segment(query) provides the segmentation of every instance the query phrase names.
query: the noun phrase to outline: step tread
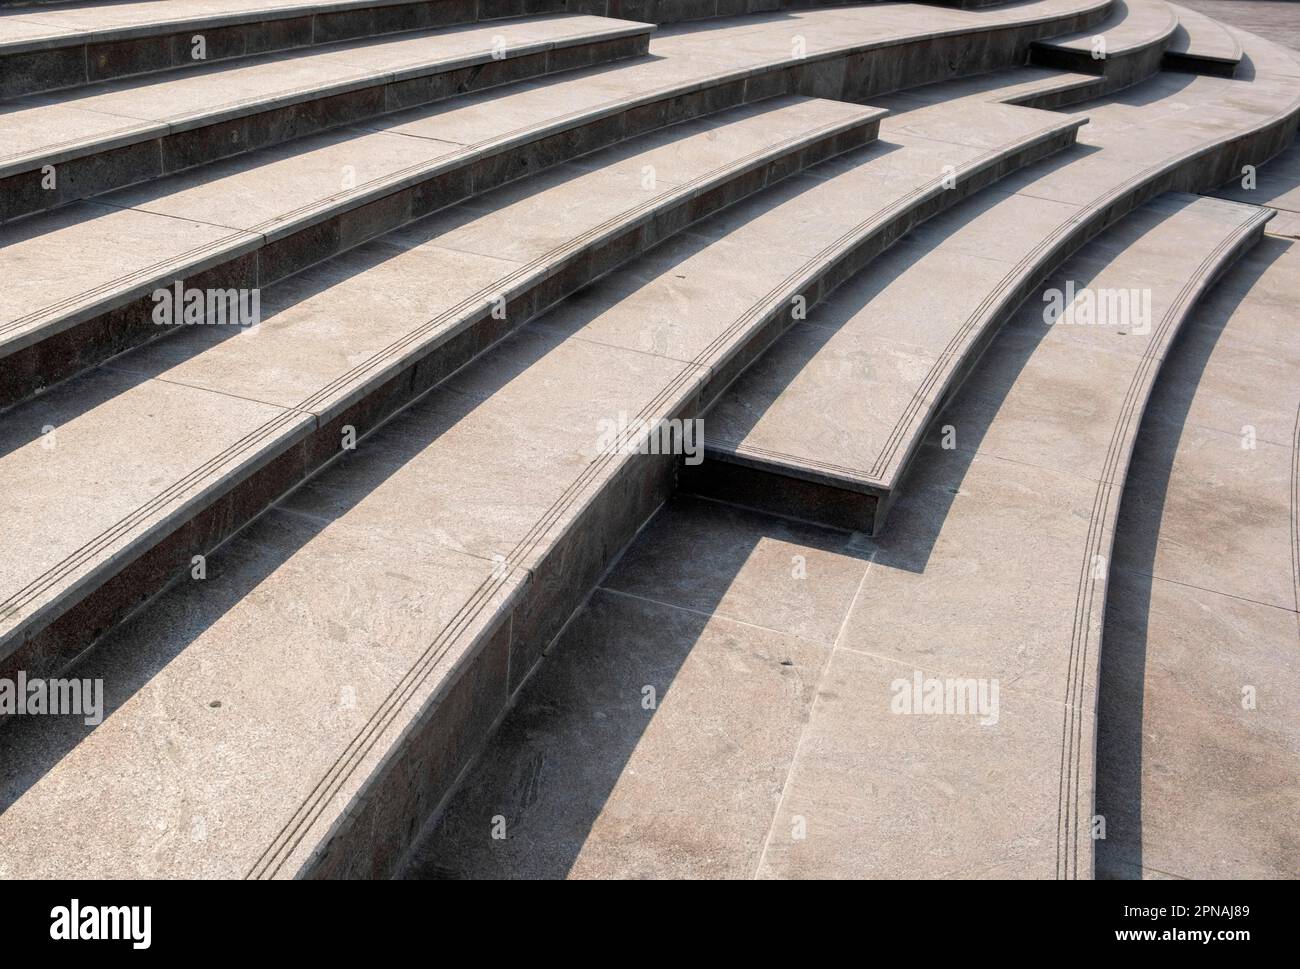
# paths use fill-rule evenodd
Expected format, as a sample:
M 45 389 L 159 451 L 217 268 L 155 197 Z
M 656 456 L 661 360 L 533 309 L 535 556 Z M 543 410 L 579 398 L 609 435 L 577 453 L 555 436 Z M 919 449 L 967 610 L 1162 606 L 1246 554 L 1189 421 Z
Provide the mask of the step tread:
M 192 29 L 207 29 L 234 24 L 253 23 L 312 14 L 400 5 L 412 0 L 225 0 L 169 0 L 165 5 L 145 0 L 141 2 L 99 5 L 66 5 L 42 7 L 11 8 L 0 13 L 0 55 L 20 51 L 158 35 Z
M 1252 86 L 1217 78 L 1167 78 L 1148 82 L 1134 94 L 1091 103 L 1067 113 L 1089 118 L 1072 150 L 1009 177 L 992 194 L 967 201 L 916 232 L 914 244 L 904 244 L 875 264 L 875 270 L 836 295 L 787 341 L 782 340 L 730 390 L 708 416 L 709 451 L 717 457 L 853 491 L 886 494 L 897 488 L 935 407 L 989 327 L 995 325 L 1028 278 L 1050 265 L 1097 213 L 1187 155 L 1206 151 L 1262 124 L 1260 116 L 1237 112 L 1229 125 L 1202 119 L 1218 100 L 1239 103 Z M 1294 89 L 1262 83 L 1253 100 L 1257 109 L 1285 115 L 1300 110 L 1300 97 Z M 892 116 L 883 127 L 906 124 L 910 114 Z
M 493 61 L 493 45 L 503 38 L 507 59 L 530 52 L 650 32 L 652 25 L 584 15 L 556 15 L 461 26 L 337 45 L 328 48 L 272 54 L 169 74 L 114 81 L 59 95 L 33 95 L 6 102 L 6 147 L 0 158 L 0 173 L 10 173 L 87 152 L 221 121 L 277 106 L 311 100 L 392 80 L 402 80 Z
M 1174 34 L 1178 25 L 1178 16 L 1165 0 L 1116 0 L 1114 11 L 1102 24 L 1090 29 L 1059 37 L 1035 41 L 1035 45 L 1044 48 L 1086 53 L 1092 51 L 1095 37 L 1105 37 L 1107 57 L 1121 56 L 1164 43 Z
M 545 279 L 567 258 L 642 223 L 670 202 L 687 199 L 758 164 L 879 117 L 878 109 L 803 98 L 787 98 L 691 122 L 608 149 L 580 166 L 566 165 L 440 213 L 304 272 L 263 294 L 263 318 L 274 317 L 276 325 L 250 328 L 210 325 L 148 345 L 7 412 L 0 454 L 10 480 L 27 483 L 9 527 L 15 538 L 0 555 L 0 636 L 11 652 L 21 632 L 76 600 L 94 575 L 131 560 L 152 537 L 166 532 L 223 486 L 262 464 L 470 324 L 499 292 L 508 299 Z M 156 474 L 142 455 L 118 490 L 124 505 L 90 500 L 111 469 L 126 478 L 120 453 L 136 435 L 149 435 L 188 469 L 184 474 Z M 181 384 L 208 404 L 163 406 Z M 47 447 L 40 430 L 49 425 L 78 445 Z M 202 427 L 213 418 L 223 421 L 223 433 L 205 440 Z M 658 179 L 651 189 L 641 184 L 645 165 L 654 165 Z M 95 390 L 127 375 L 124 389 Z M 24 500 L 52 510 L 47 520 Z
M 1178 19 L 1179 27 L 1171 39 L 1167 51 L 1199 59 L 1214 60 L 1235 64 L 1241 61 L 1243 53 L 1240 41 L 1221 24 L 1208 16 L 1185 7 L 1170 3 Z

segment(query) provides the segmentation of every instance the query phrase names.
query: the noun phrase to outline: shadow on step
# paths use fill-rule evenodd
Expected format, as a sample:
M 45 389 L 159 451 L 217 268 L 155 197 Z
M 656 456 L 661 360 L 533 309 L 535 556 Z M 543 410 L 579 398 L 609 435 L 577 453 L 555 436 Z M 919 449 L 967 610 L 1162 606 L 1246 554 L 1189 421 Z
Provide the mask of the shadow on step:
M 438 822 L 427 831 L 404 875 L 411 878 L 750 877 L 757 866 L 784 781 L 832 645 L 867 568 L 867 552 L 846 535 L 693 498 L 677 497 L 651 521 L 548 653 Z
M 1187 416 L 1203 371 L 1241 295 L 1291 244 L 1265 236 L 1248 258 L 1237 263 L 1221 281 L 1232 286 L 1210 290 L 1220 298 L 1212 304 L 1203 303 L 1176 338 L 1153 390 L 1134 447 L 1133 458 L 1118 514 L 1100 659 L 1097 719 L 1095 811 L 1107 821 L 1107 838 L 1095 840 L 1095 877 L 1107 879 L 1139 879 L 1143 877 L 1143 726 L 1147 640 L 1154 569 L 1166 493 Z M 1197 330 L 1197 339 L 1187 339 L 1191 329 Z
M 104 681 L 103 720 L 129 701 L 160 671 L 184 654 L 188 646 L 234 610 L 266 579 L 325 529 L 348 512 L 480 406 L 480 398 L 449 392 L 435 392 L 411 406 L 307 482 L 324 496 L 306 505 L 311 511 L 272 511 L 254 521 L 206 558 L 206 578 L 200 582 L 185 577 L 171 585 L 77 661 L 73 678 Z M 79 745 L 92 740 L 97 726 L 85 725 L 80 717 L 12 717 L 0 724 L 0 813 L 5 810 Z M 518 344 L 517 350 L 475 371 L 475 392 L 487 397 L 552 349 L 559 338 L 543 331 Z M 428 536 L 436 541 L 444 522 L 432 515 L 427 524 Z

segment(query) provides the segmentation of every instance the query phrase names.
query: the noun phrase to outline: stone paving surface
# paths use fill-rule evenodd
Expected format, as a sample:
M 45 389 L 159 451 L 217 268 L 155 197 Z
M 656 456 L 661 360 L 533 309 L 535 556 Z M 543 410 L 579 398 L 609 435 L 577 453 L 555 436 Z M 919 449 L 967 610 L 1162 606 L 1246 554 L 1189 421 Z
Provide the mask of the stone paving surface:
M 1180 4 L 1205 14 L 1219 22 L 1236 26 L 1289 47 L 1300 50 L 1300 6 L 1291 0 L 1180 0 Z

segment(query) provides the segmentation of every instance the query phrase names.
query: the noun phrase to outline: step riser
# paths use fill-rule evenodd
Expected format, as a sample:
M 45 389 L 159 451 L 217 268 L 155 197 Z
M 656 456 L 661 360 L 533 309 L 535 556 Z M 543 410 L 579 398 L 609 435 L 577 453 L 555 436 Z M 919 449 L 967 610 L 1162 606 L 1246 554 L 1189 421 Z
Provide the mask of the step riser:
M 1122 55 L 1113 55 L 1103 59 L 1094 59 L 1089 53 L 1034 46 L 1031 50 L 1030 63 L 1036 66 L 1078 73 L 1098 75 L 1104 79 L 1099 94 L 1108 94 L 1136 84 L 1152 76 L 1161 70 L 1165 55 L 1163 45 L 1155 45 L 1139 51 Z
M 1234 78 L 1238 64 L 1234 62 L 1203 58 L 1172 52 L 1165 52 L 1161 66 L 1163 70 L 1227 78 Z
M 255 872 L 255 877 L 346 878 L 386 878 L 400 872 L 422 825 L 435 820 L 461 775 L 484 745 L 541 659 L 608 570 L 673 492 L 676 458 L 670 455 L 633 455 L 586 508 L 552 551 L 536 566 L 508 616 L 479 639 L 477 652 L 455 677 L 449 677 L 404 741 L 394 748 L 312 856 L 298 871 L 268 867 Z M 698 397 L 692 397 L 667 417 L 688 421 L 700 415 Z
M 489 309 L 477 310 L 441 342 L 401 361 L 399 371 L 383 375 L 382 383 L 320 418 L 313 430 L 229 481 L 201 508 L 194 508 L 164 534 L 142 540 L 140 554 L 128 561 L 114 561 L 48 610 L 35 614 L 10 632 L 0 650 L 9 654 L 0 663 L 0 671 L 26 670 L 30 676 L 49 675 L 66 667 L 81 651 L 171 582 L 187 574 L 194 555 L 208 554 L 286 492 L 339 455 L 344 427 L 349 426 L 361 437 L 508 334 L 574 292 L 693 223 L 814 164 L 874 140 L 879 120 L 871 120 L 808 142 L 706 185 L 689 197 L 669 203 L 650 214 L 622 224 L 550 266 L 508 302 L 504 320 L 493 319 Z
M 319 97 L 214 123 L 205 123 L 151 139 L 54 162 L 58 176 L 58 188 L 42 188 L 45 175 L 40 166 L 0 179 L 0 220 L 9 221 L 116 189 L 342 126 L 362 123 L 384 114 L 428 104 L 514 82 L 538 78 L 557 73 L 646 55 L 650 36 L 645 33 L 515 56 L 413 78 L 370 85 L 335 95 Z
M 1085 28 L 1103 19 L 1105 8 L 1038 24 L 986 29 L 959 36 L 911 41 L 887 47 L 820 58 L 810 57 L 802 64 L 764 66 L 741 78 L 728 78 L 705 86 L 703 94 L 693 84 L 678 92 L 666 92 L 659 104 L 676 106 L 677 100 L 708 102 L 712 111 L 733 105 L 778 94 L 797 94 L 863 103 L 874 96 L 947 79 L 1023 64 L 1034 39 Z M 384 113 L 520 79 L 499 75 L 489 85 L 474 77 L 442 93 L 418 97 L 407 92 L 405 101 L 374 100 L 369 111 L 355 105 L 326 120 L 298 119 L 294 112 L 302 107 L 287 108 L 282 131 L 268 136 L 266 123 L 231 122 L 209 128 L 200 128 L 57 161 L 58 186 L 50 191 L 41 186 L 45 177 L 40 164 L 0 178 L 0 222 L 7 222 L 216 160 L 340 125 L 359 122 Z M 644 45 L 631 52 L 608 54 L 602 62 L 611 62 L 645 53 Z M 542 73 L 585 65 L 566 62 L 566 66 Z M 631 37 L 625 44 L 647 43 Z M 232 150 L 232 138 L 237 138 L 238 150 Z
M 1295 137 L 1300 117 L 1293 114 L 1265 128 L 1189 160 L 1171 170 L 1141 182 L 1073 228 L 1067 236 L 1056 241 L 1043 258 L 991 311 L 989 323 L 947 379 L 942 394 L 926 413 L 936 415 L 956 393 L 1002 325 L 1029 296 L 1033 295 L 1064 260 L 1093 238 L 1144 203 L 1168 191 L 1201 193 L 1239 175 L 1243 164 L 1260 165 L 1286 148 Z M 683 491 L 779 515 L 878 536 L 884 527 L 896 491 L 860 490 L 829 479 L 816 479 L 780 465 L 757 462 L 706 447 L 704 462 L 683 472 Z M 915 435 L 909 443 L 899 476 L 901 481 L 924 435 Z

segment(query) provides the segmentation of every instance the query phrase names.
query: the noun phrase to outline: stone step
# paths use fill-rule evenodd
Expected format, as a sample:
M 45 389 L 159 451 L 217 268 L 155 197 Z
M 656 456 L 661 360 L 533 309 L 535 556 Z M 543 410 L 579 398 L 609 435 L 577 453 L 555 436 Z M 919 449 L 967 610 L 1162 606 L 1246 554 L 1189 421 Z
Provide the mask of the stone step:
M 15 10 L 0 17 L 0 99 L 257 55 L 519 15 L 565 12 L 565 0 L 529 0 L 526 6 L 514 0 L 231 0 L 217 4 L 208 0 L 171 0 L 164 4 L 144 0 L 100 5 L 68 4 L 33 10 Z
M 899 507 L 897 528 L 879 542 L 818 533 L 812 527 L 684 498 L 651 522 L 555 644 L 412 857 L 411 877 L 1053 878 L 1091 875 L 1091 714 L 1104 584 L 1088 579 L 1095 556 L 1106 557 L 1125 465 L 1147 393 L 1170 342 L 1214 275 L 1259 238 L 1266 210 L 1174 194 L 1151 203 L 1112 229 L 1049 282 L 1134 286 L 1152 291 L 1153 327 L 1135 346 L 1112 327 L 1044 326 L 1038 306 L 996 340 L 976 380 L 961 391 L 948 416 L 959 427 L 957 450 L 934 447 L 918 470 L 928 497 Z M 946 682 L 971 682 L 986 708 L 942 707 Z M 940 709 L 924 707 L 927 682 L 938 682 Z
M 107 785 L 96 831 L 96 871 L 122 866 L 157 875 L 377 875 L 395 870 L 419 823 L 436 805 L 541 655 L 599 577 L 672 488 L 676 455 L 640 450 L 648 426 L 698 415 L 699 403 L 789 315 L 793 295 L 829 285 L 851 262 L 881 248 L 921 217 L 1002 173 L 1071 140 L 1079 122 L 1028 109 L 986 105 L 961 109 L 966 127 L 901 132 L 763 193 L 761 207 L 740 203 L 610 276 L 504 342 L 370 436 L 214 554 L 204 582 L 181 582 L 98 646 L 78 669 L 92 678 L 103 662 L 123 671 L 112 680 L 114 714 L 78 746 L 48 724 L 6 724 L 16 775 L 0 799 L 10 804 L 0 828 L 52 816 L 52 801 Z M 291 382 L 285 355 L 360 354 L 362 345 L 388 338 L 361 333 L 360 316 L 327 311 L 310 295 L 293 309 L 266 319 L 259 336 L 218 341 L 204 354 L 154 362 L 155 349 L 140 350 L 144 371 L 177 388 L 220 388 L 231 400 L 265 400 Z M 201 803 L 207 842 L 198 850 L 178 842 L 145 858 L 135 853 L 141 806 L 162 790 L 187 792 L 167 804 Z M 180 747 L 196 755 L 167 767 L 155 763 L 147 733 L 183 729 Z M 184 671 L 196 715 L 146 723 L 159 698 L 180 698 Z M 172 651 L 174 609 L 196 617 L 182 654 L 159 668 L 157 650 Z M 18 854 L 7 873 L 61 870 L 67 859 Z M 449 246 L 502 245 L 489 228 L 440 237 Z M 682 305 L 693 326 L 667 327 L 645 308 Z M 254 616 L 267 601 L 303 604 L 277 619 Z M 364 296 L 417 274 L 395 265 Z M 93 761 L 119 765 L 113 774 L 74 765 L 82 749 Z M 293 739 L 267 747 L 251 738 L 283 727 Z M 430 286 L 426 279 L 383 299 L 390 306 Z M 238 628 L 259 641 L 233 650 L 227 637 Z M 315 719 L 319 729 L 303 732 L 288 724 L 299 715 Z M 357 706 L 333 715 L 343 686 Z M 388 660 L 360 660 L 380 639 Z M 256 787 L 256 814 L 237 808 Z M 222 763 L 221 751 L 238 749 L 243 761 Z M 173 814 L 167 826 L 192 823 Z
M 1243 55 L 1241 43 L 1228 29 L 1201 13 L 1176 4 L 1168 4 L 1178 17 L 1178 26 L 1166 49 L 1162 66 L 1169 70 L 1179 70 L 1225 77 L 1233 77 Z
M 402 109 L 511 82 L 645 54 L 652 25 L 579 15 L 559 15 L 498 21 L 254 57 L 187 70 L 103 83 L 67 92 L 21 97 L 4 102 L 6 138 L 0 158 L 0 190 L 19 199 L 6 203 L 6 219 L 118 187 Z
M 528 15 L 582 13 L 656 24 L 774 12 L 782 9 L 845 5 L 853 0 L 307 0 L 170 0 L 165 5 L 149 0 L 108 4 L 64 3 L 33 9 L 14 9 L 0 16 L 0 98 L 8 98 L 280 51 L 294 50 L 371 37 Z
M 1031 40 L 1091 23 L 1103 15 L 1110 0 L 1041 0 L 974 14 L 940 8 L 916 9 L 893 4 L 793 11 L 776 18 L 740 17 L 663 31 L 651 41 L 650 58 L 567 75 L 583 83 L 556 89 L 555 98 L 535 98 L 528 109 L 558 120 L 572 98 L 578 106 L 617 110 L 623 100 L 647 116 L 660 111 L 678 119 L 784 92 L 862 102 L 880 93 L 1023 63 Z M 181 131 L 173 135 L 165 122 L 149 120 L 174 98 L 169 76 L 100 86 L 118 92 L 112 97 L 134 99 L 135 89 L 165 92 L 107 115 L 95 112 L 96 96 L 25 98 L 11 102 L 15 139 L 0 158 L 0 222 L 14 219 L 256 148 L 269 136 L 277 143 L 315 129 L 298 125 L 272 133 L 256 127 L 232 145 L 226 138 L 202 151 L 180 151 L 187 138 L 198 137 Z M 217 65 L 182 80 L 188 88 L 241 65 Z M 472 30 L 495 33 L 501 26 L 490 23 Z M 134 124 L 125 124 L 122 111 L 141 116 Z M 24 122 L 39 108 L 41 124 Z M 410 45 L 411 39 L 384 42 Z
M 0 476 L 12 483 L 6 510 L 8 541 L 0 553 L 0 651 L 5 669 L 56 669 L 279 496 L 395 411 L 534 314 L 693 222 L 822 160 L 874 138 L 881 111 L 826 101 L 780 99 L 642 137 L 432 216 L 300 274 L 263 294 L 261 318 L 187 326 L 173 320 L 180 333 L 86 374 L 6 413 L 0 453 Z M 112 480 L 111 501 L 100 492 Z
M 1102 75 L 1106 92 L 1115 91 L 1146 79 L 1160 70 L 1165 52 L 1178 28 L 1178 17 L 1170 5 L 1162 0 L 1116 0 L 1112 14 L 1105 22 L 1080 32 L 1034 42 L 1031 53 L 1032 63 L 1072 71 Z
M 819 523 L 878 534 L 935 413 L 973 366 L 996 329 L 1064 257 L 1136 205 L 1162 190 L 1211 189 L 1247 162 L 1261 164 L 1292 139 L 1300 114 L 1300 97 L 1288 77 L 1260 75 L 1252 85 L 1212 78 L 1187 79 L 1169 75 L 1112 100 L 1091 103 L 1078 146 L 1019 174 L 928 224 L 915 243 L 890 253 L 779 343 L 725 395 L 708 417 L 708 460 L 682 472 L 685 490 Z M 908 112 L 902 99 L 882 99 L 895 113 L 890 124 L 906 125 L 910 116 L 940 109 L 930 105 Z
M 827 73 L 841 79 L 829 85 L 833 96 L 861 101 L 877 86 L 931 80 L 957 66 L 963 71 L 982 62 L 914 60 L 907 52 L 919 49 L 915 22 L 890 24 L 881 9 L 853 8 L 851 29 L 818 10 L 765 25 L 742 20 L 656 39 L 653 59 L 614 69 L 596 69 L 393 115 L 368 131 L 348 128 L 192 170 L 0 229 L 0 270 L 15 282 L 0 300 L 0 406 L 9 406 L 156 335 L 153 294 L 182 280 L 197 288 L 260 288 L 404 222 L 501 182 L 665 124 L 787 91 L 828 88 Z M 1035 70 L 1015 90 L 1022 100 L 1078 93 L 1079 77 Z M 30 184 L 5 196 L 16 212 L 44 201 L 46 192 Z M 847 71 L 867 57 L 912 65 L 902 72 Z M 1019 25 L 989 35 L 1014 48 Z M 808 46 L 808 56 L 792 63 L 788 54 L 797 37 Z M 85 185 L 63 174 L 60 189 L 71 197 Z M 65 272 L 68 259 L 78 260 L 78 273 Z M 717 57 L 716 49 L 735 51 L 734 59 Z M 349 172 L 354 186 L 339 187 Z
M 1300 566 L 1295 557 L 1300 413 L 1300 333 L 1293 310 L 1300 299 L 1300 250 L 1294 240 L 1268 235 L 1200 304 L 1162 370 L 1138 435 L 1120 506 L 1109 580 L 1098 699 L 1096 813 L 1107 818 L 1106 839 L 1096 844 L 1097 877 L 1130 879 L 1162 872 L 1185 878 L 1218 877 L 1222 858 L 1231 858 L 1233 874 L 1245 878 L 1289 878 L 1295 838 L 1288 803 L 1294 794 L 1299 736 L 1290 698 L 1300 686 L 1296 662 Z M 1212 830 L 1217 850 L 1205 854 L 1203 838 Z

